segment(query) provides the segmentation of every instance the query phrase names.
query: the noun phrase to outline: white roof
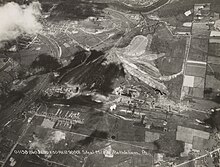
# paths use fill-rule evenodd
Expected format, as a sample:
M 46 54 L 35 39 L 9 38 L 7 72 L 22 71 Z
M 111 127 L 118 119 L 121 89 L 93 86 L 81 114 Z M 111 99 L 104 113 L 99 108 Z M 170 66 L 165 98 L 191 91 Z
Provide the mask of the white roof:
M 186 17 L 187 16 L 188 16 L 192 14 L 191 10 L 189 10 L 184 13 Z
M 184 25 L 182 26 L 187 27 L 191 27 L 192 26 L 192 22 L 186 22 L 182 24 Z
M 113 158 L 114 156 L 113 152 L 111 151 L 113 151 L 111 145 L 110 145 L 106 147 L 103 151 L 105 157 L 109 158 Z
M 211 37 L 220 36 L 220 31 L 211 31 L 210 37 L 211 35 Z
M 199 61 L 187 60 L 187 63 L 191 63 L 196 64 L 206 65 L 208 63 L 201 61 Z
M 214 25 L 215 29 L 219 29 L 220 31 L 220 20 L 216 20 Z
M 193 87 L 194 83 L 194 76 L 191 76 L 185 75 L 183 83 L 183 86 L 192 87 Z

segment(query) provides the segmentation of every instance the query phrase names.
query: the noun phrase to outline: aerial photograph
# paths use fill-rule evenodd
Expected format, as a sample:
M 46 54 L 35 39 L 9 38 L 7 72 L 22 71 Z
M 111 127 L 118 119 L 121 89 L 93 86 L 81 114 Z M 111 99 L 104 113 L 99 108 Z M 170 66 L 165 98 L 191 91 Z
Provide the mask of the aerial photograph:
M 0 0 L 0 167 L 220 167 L 220 0 Z

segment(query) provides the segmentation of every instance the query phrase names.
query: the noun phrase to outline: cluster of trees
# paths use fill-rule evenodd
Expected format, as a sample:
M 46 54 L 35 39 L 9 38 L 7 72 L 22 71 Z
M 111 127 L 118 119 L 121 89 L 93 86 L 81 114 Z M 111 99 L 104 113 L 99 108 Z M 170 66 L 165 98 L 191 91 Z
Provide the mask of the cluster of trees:
M 61 65 L 56 58 L 51 56 L 51 55 L 46 54 L 43 54 L 39 55 L 31 65 L 31 68 L 35 68 L 40 69 L 45 72 L 50 72 L 54 71 L 59 68 L 61 67 Z

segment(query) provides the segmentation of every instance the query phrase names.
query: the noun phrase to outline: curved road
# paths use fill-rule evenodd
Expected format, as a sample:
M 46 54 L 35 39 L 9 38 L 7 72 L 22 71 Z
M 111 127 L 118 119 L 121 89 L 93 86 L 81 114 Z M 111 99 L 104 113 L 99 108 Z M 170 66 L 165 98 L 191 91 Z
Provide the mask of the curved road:
M 123 9 L 136 12 L 142 12 L 147 13 L 145 12 L 150 12 L 159 8 L 170 2 L 170 0 L 159 0 L 159 1 L 152 4 L 153 5 L 145 6 L 133 6 L 127 5 L 124 3 L 123 3 L 116 1 L 118 2 L 114 2 L 110 3 L 110 5 L 121 8 L 122 9 Z
M 46 36 L 42 34 L 38 34 L 38 38 L 48 46 L 52 53 L 54 57 L 55 57 L 59 59 L 60 58 L 62 54 L 62 50 L 58 43 L 53 39 Z
M 0 127 L 10 120 L 11 119 L 15 117 L 17 113 L 21 112 L 31 104 L 38 96 L 42 89 L 44 89 L 49 81 L 49 75 L 51 74 L 47 74 L 41 78 L 41 80 L 40 84 L 30 91 L 29 94 L 31 96 L 26 96 L 19 105 L 19 103 L 17 103 L 15 104 L 9 108 L 3 111 L 5 113 L 1 116 L 0 121 Z M 159 1 L 155 3 L 152 5 L 144 7 L 136 7 L 128 6 L 119 2 L 113 3 L 111 3 L 112 6 L 116 5 L 120 7 L 131 11 L 142 12 L 149 12 L 155 10 L 168 3 L 169 3 L 170 0 L 159 0 Z M 52 53 L 54 57 L 59 58 L 61 57 L 62 51 L 60 47 L 56 41 L 51 39 L 48 37 L 41 34 L 38 34 L 38 37 L 47 44 L 48 44 Z M 6 158 L 6 160 L 3 164 L 4 167 L 6 161 L 10 158 L 12 152 L 16 145 L 16 143 L 9 154 Z M 84 65 L 85 62 L 81 64 L 78 66 Z M 26 130 L 26 127 L 23 132 L 24 134 Z M 20 139 L 16 142 L 17 144 L 19 140 L 21 140 Z M 99 60 L 98 58 L 96 61 Z

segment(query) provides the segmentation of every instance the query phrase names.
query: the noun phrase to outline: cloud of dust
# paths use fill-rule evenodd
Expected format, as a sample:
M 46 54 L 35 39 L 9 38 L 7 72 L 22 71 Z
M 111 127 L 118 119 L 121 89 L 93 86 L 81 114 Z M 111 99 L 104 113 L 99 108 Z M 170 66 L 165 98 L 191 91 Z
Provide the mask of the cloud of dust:
M 35 1 L 30 4 L 31 5 L 25 6 L 20 6 L 19 4 L 12 2 L 6 4 L 2 6 L 0 6 L 0 47 L 4 46 L 3 45 L 3 42 L 6 41 L 15 39 L 20 35 L 25 33 L 28 34 L 35 34 L 41 30 L 42 26 L 40 22 L 39 23 L 37 17 L 41 16 L 41 5 L 40 3 Z

